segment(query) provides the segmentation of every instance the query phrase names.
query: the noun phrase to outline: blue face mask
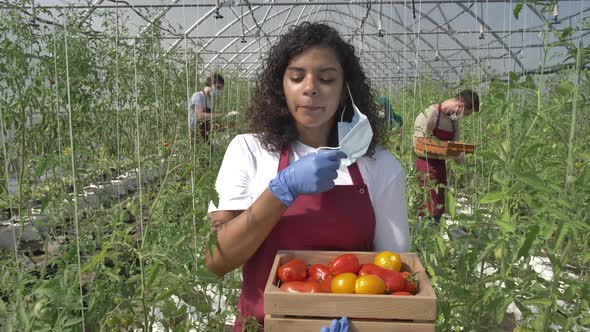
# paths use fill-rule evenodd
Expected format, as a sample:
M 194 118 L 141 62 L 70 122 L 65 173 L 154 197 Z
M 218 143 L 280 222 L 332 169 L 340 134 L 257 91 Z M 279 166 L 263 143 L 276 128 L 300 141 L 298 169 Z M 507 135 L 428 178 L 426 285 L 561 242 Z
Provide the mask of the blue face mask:
M 355 104 L 348 85 L 347 83 L 347 89 L 350 96 L 354 114 L 351 122 L 344 122 L 343 119 L 344 113 L 347 108 L 343 109 L 341 118 L 337 125 L 338 127 L 339 148 L 325 147 L 319 147 L 317 150 L 327 149 L 325 150 L 339 149 L 347 154 L 347 158 L 342 159 L 341 163 L 346 166 L 349 166 L 366 153 L 373 137 L 373 132 L 368 119 L 358 108 Z
M 211 96 L 216 97 L 220 96 L 222 92 L 216 88 L 214 87 L 212 87 L 211 90 Z

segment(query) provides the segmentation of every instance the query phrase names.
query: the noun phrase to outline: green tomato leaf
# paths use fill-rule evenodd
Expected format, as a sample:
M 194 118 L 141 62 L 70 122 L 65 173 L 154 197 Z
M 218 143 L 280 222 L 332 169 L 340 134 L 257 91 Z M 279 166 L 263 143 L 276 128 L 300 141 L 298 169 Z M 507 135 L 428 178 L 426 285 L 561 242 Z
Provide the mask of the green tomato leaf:
M 538 235 L 540 230 L 538 226 L 534 225 L 530 227 L 525 239 L 525 240 L 519 250 L 517 258 L 519 259 L 522 257 L 528 256 L 531 247 Z
M 514 16 L 517 20 L 519 18 L 519 14 L 521 11 L 523 6 L 523 2 L 518 2 L 520 3 L 517 3 L 513 11 Z
M 536 190 L 542 192 L 546 192 L 549 190 L 548 189 L 544 182 L 536 175 L 532 173 L 524 173 L 518 175 L 518 179 L 522 182 L 526 184 Z
M 480 199 L 480 203 L 483 204 L 487 204 L 496 202 L 502 200 L 506 196 L 504 192 L 492 192 L 486 194 Z

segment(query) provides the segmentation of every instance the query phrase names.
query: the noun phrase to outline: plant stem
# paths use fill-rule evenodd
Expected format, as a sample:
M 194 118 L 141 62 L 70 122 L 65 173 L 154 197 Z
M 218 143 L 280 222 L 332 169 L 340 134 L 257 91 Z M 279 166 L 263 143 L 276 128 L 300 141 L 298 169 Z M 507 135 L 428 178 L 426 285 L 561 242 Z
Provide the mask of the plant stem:
M 577 50 L 576 67 L 576 83 L 574 87 L 574 96 L 572 104 L 572 116 L 570 130 L 570 134 L 568 146 L 567 166 L 566 171 L 565 185 L 564 194 L 568 191 L 568 179 L 572 171 L 572 159 L 573 143 L 575 135 L 576 127 L 577 103 L 579 96 L 579 87 L 581 80 L 581 76 L 582 48 L 582 44 L 581 39 Z

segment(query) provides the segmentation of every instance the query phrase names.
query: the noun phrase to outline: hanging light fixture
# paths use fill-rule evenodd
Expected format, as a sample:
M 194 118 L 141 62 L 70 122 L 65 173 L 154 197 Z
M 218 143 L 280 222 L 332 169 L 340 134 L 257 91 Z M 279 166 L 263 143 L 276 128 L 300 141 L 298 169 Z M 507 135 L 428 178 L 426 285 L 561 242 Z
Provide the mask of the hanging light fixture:
M 439 43 L 438 26 L 436 29 L 436 48 L 435 55 L 433 59 L 434 61 L 438 61 L 440 60 L 439 51 Z
M 483 23 L 480 22 L 479 27 L 479 33 L 480 31 L 479 39 L 482 40 L 484 39 L 484 27 Z M 480 1 L 480 19 L 483 20 L 483 5 Z
M 244 16 L 243 11 L 243 6 L 240 6 L 241 13 L 240 20 L 242 31 L 242 35 L 240 43 L 246 43 L 245 36 L 244 24 L 243 19 Z
M 481 22 L 479 26 L 479 30 L 480 36 L 479 34 L 479 39 L 482 40 L 484 39 L 484 26 Z
M 381 2 L 380 6 L 380 10 L 378 24 L 378 37 L 384 37 L 384 35 L 382 27 L 382 9 L 383 3 Z
M 552 24 L 558 24 L 559 8 L 558 3 L 556 0 L 554 7 L 553 5 L 552 20 Z
M 215 19 L 223 19 L 224 17 L 220 14 L 219 9 L 221 5 L 220 2 L 220 0 L 215 0 L 215 4 L 216 6 L 214 16 Z

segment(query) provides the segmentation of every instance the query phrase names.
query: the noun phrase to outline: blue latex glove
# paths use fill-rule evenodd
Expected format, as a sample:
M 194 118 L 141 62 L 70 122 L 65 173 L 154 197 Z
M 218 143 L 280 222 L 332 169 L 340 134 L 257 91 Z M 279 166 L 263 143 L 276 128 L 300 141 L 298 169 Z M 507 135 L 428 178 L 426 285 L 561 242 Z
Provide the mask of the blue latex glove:
M 319 331 L 321 332 L 348 332 L 349 330 L 349 322 L 347 318 L 348 317 L 342 317 L 340 320 L 334 319 L 331 323 L 329 327 L 325 326 Z
M 316 153 L 310 153 L 289 166 L 277 174 L 277 176 L 270 182 L 269 187 L 270 191 L 286 205 L 290 206 L 300 194 L 313 194 L 327 191 L 331 189 L 335 186 L 334 181 L 337 177 L 337 171 L 340 166 L 340 159 L 346 158 L 346 154 L 339 150 L 320 150 Z

